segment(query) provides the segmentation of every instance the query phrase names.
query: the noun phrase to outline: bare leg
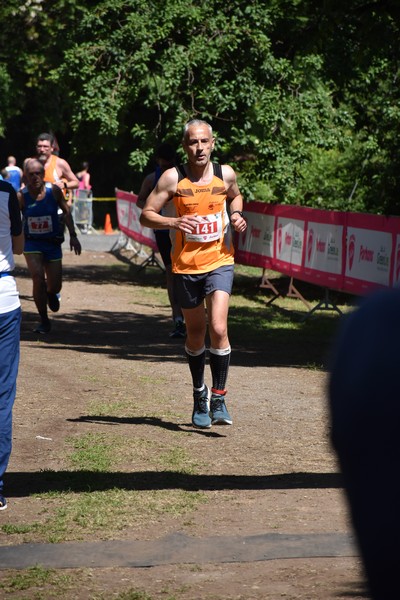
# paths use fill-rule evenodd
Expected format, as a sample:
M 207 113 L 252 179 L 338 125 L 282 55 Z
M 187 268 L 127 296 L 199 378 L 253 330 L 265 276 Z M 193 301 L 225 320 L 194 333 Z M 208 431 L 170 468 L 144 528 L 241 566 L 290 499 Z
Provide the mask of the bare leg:
M 206 297 L 206 301 L 208 314 L 209 330 L 210 339 L 212 348 L 219 349 L 224 349 L 229 347 L 228 328 L 227 323 L 230 297 L 229 294 L 223 291 L 217 290 Z
M 42 321 L 48 321 L 47 308 L 47 293 L 45 273 L 45 265 L 43 255 L 40 253 L 30 253 L 25 255 L 25 257 L 28 268 L 33 284 L 33 298 Z
M 186 347 L 192 351 L 198 351 L 204 347 L 207 324 L 205 307 L 203 303 L 194 309 L 182 309 L 186 324 L 187 335 L 186 342 Z
M 33 284 L 33 298 L 41 319 L 41 329 L 38 330 L 44 333 L 50 331 L 50 321 L 48 317 L 47 307 L 48 299 L 48 292 L 55 295 L 60 291 L 62 278 L 62 264 L 60 260 L 49 262 L 45 262 L 42 253 L 31 253 L 25 255 L 26 260 L 29 272 L 32 278 Z
M 209 358 L 212 377 L 212 383 L 210 405 L 210 416 L 213 424 L 232 425 L 232 419 L 225 405 L 226 385 L 230 361 L 231 350 L 228 335 L 228 329 L 227 322 L 229 306 L 229 294 L 219 289 L 206 297 L 209 322 L 209 332 L 211 343 Z
M 207 429 L 211 427 L 211 420 L 208 409 L 208 397 L 209 391 L 204 382 L 205 360 L 206 354 L 205 343 L 206 327 L 207 329 L 206 312 L 204 302 L 199 306 L 192 309 L 183 309 L 183 314 L 185 318 L 187 331 L 187 336 L 185 348 L 189 366 L 192 377 L 194 405 L 192 416 L 192 424 L 196 427 Z
M 58 260 L 45 263 L 45 269 L 47 281 L 47 292 L 54 294 L 56 294 L 60 292 L 62 285 L 62 264 L 61 260 Z

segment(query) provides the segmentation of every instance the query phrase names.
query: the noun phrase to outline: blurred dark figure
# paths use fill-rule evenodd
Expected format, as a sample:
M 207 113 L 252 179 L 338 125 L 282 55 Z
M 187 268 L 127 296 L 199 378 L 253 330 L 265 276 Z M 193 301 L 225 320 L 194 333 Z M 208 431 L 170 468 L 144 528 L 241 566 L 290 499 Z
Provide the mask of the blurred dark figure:
M 154 232 L 158 249 L 165 267 L 168 298 L 172 311 L 172 318 L 174 322 L 174 328 L 169 335 L 172 338 L 185 338 L 186 334 L 183 316 L 181 308 L 176 296 L 175 282 L 174 275 L 172 271 L 172 259 L 171 254 L 172 244 L 169 229 L 155 229 Z M 140 188 L 137 201 L 137 206 L 142 210 L 147 198 L 156 185 L 160 177 L 166 170 L 174 167 L 176 163 L 176 152 L 174 147 L 170 144 L 165 142 L 158 146 L 155 153 L 156 169 L 151 173 L 145 177 Z
M 345 322 L 335 348 L 329 384 L 329 391 L 333 444 L 339 459 L 352 518 L 373 600 L 394 600 L 400 598 L 400 497 L 397 477 L 400 464 L 400 407 L 399 386 L 400 362 L 399 358 L 400 332 L 400 289 L 376 292 L 362 302 L 361 306 Z

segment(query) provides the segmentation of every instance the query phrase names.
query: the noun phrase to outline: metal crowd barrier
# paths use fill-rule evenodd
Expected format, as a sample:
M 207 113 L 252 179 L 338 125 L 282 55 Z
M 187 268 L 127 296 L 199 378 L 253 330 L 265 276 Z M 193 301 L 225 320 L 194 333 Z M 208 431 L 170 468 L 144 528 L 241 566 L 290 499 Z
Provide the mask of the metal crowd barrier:
M 92 232 L 97 233 L 93 226 L 93 198 L 91 190 L 75 190 L 73 195 L 72 208 L 71 206 L 73 219 L 75 224 L 83 234 L 91 233 Z

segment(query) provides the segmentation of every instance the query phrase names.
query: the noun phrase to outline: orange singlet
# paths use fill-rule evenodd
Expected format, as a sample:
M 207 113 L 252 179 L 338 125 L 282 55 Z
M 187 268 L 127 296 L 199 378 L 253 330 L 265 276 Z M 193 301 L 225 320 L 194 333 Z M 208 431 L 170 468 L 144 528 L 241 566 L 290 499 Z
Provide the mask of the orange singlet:
M 186 176 L 182 167 L 177 167 L 179 178 L 176 192 L 173 198 L 173 203 L 175 210 L 175 216 L 180 216 L 196 213 L 203 218 L 196 231 L 189 235 L 177 230 L 171 230 L 172 252 L 172 264 L 173 272 L 181 274 L 198 274 L 212 271 L 221 266 L 234 264 L 234 254 L 230 224 L 226 206 L 227 193 L 223 179 L 220 165 L 213 163 L 214 172 L 213 179 L 208 185 L 193 184 Z
M 56 167 L 57 160 L 57 156 L 55 155 L 51 155 L 48 163 L 45 169 L 44 181 L 46 182 L 53 183 L 60 181 L 60 177 L 58 175 Z
M 54 184 L 62 180 L 59 176 L 57 170 L 56 166 L 57 160 L 57 156 L 53 154 L 50 157 L 48 164 L 45 168 L 44 182 L 50 183 Z M 70 191 L 63 188 L 61 190 L 64 196 L 67 197 L 67 195 Z

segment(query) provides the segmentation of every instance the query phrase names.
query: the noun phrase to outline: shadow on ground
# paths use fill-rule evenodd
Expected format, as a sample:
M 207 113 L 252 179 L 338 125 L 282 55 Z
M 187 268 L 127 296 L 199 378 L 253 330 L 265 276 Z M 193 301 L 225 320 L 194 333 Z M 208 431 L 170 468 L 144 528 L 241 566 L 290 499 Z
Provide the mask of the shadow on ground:
M 51 492 L 87 492 L 102 491 L 116 488 L 127 490 L 157 490 L 180 489 L 188 491 L 245 490 L 277 490 L 300 489 L 337 489 L 343 487 L 340 473 L 286 473 L 271 475 L 197 475 L 171 471 L 154 472 L 150 471 L 141 471 L 128 473 L 121 472 L 65 471 L 54 471 L 33 472 L 7 472 L 7 484 L 15 497 L 25 497 L 32 494 Z
M 31 311 L 27 307 L 24 312 L 21 333 L 21 341 L 33 341 L 38 340 L 54 348 L 67 348 L 73 351 L 88 353 L 100 353 L 116 359 L 156 361 L 157 362 L 186 361 L 184 353 L 184 340 L 168 338 L 171 327 L 170 318 L 162 314 L 163 310 L 154 315 L 114 311 L 86 310 L 73 314 L 59 314 L 54 317 L 52 333 L 42 335 L 32 332 L 38 321 L 37 313 L 31 299 Z M 300 367 L 309 366 L 325 369 L 328 362 L 329 350 L 340 319 L 324 315 L 315 317 L 312 323 L 299 323 L 293 328 L 267 326 L 274 318 L 274 308 L 263 309 L 244 307 L 232 307 L 229 320 L 230 341 L 233 349 L 231 363 L 236 366 L 259 367 L 283 366 Z

